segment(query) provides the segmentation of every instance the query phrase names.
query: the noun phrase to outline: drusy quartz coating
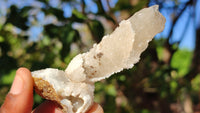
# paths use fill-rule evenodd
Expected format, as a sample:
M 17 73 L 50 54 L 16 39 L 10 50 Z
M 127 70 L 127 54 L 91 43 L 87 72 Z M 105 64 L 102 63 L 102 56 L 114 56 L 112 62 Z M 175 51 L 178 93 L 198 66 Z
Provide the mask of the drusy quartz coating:
M 68 66 L 65 71 L 49 68 L 32 72 L 32 75 L 34 79 L 35 87 L 36 92 L 45 98 L 57 102 L 65 113 L 83 113 L 87 111 L 93 103 L 94 93 L 94 83 L 103 79 L 107 78 L 113 74 L 121 71 L 124 69 L 128 69 L 133 67 L 135 63 L 139 61 L 141 53 L 147 48 L 149 41 L 151 41 L 155 35 L 163 30 L 165 25 L 165 19 L 162 15 L 158 10 L 158 4 L 148 8 L 145 8 L 135 13 L 133 16 L 126 20 L 124 20 L 119 23 L 119 27 L 116 28 L 113 33 L 110 34 L 103 37 L 101 42 L 99 44 L 95 44 L 88 52 L 75 56 L 72 60 Z

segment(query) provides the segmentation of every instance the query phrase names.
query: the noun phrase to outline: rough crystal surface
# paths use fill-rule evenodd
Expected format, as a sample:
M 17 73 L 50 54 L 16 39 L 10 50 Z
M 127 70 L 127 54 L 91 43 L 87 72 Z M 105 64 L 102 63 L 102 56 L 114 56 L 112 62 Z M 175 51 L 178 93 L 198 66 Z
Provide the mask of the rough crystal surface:
M 109 35 L 104 36 L 102 40 L 99 44 L 94 44 L 93 48 L 89 52 L 77 55 L 78 56 L 74 57 L 66 69 L 65 72 L 61 70 L 53 69 L 48 68 L 48 69 L 36 71 L 32 73 L 33 78 L 40 78 L 47 82 L 43 83 L 49 83 L 55 90 L 59 98 L 57 103 L 60 103 L 63 108 L 63 111 L 69 113 L 83 113 L 87 111 L 93 102 L 94 83 L 110 76 L 114 73 L 116 73 L 125 69 L 132 68 L 134 64 L 138 62 L 140 58 L 141 53 L 147 48 L 149 41 L 151 41 L 155 35 L 163 30 L 165 25 L 165 19 L 162 15 L 158 10 L 158 6 L 156 5 L 149 8 L 145 8 L 136 13 L 128 19 L 121 22 L 114 32 Z M 35 84 L 36 86 L 39 84 Z
M 139 61 L 141 53 L 147 48 L 148 44 L 148 42 L 152 40 L 155 35 L 160 32 L 164 29 L 165 21 L 165 19 L 158 10 L 158 5 L 156 5 L 149 8 L 145 8 L 134 14 L 133 16 L 126 20 L 122 21 L 112 34 L 104 36 L 102 40 L 99 44 L 95 44 L 94 46 L 89 52 L 81 54 L 81 60 L 84 62 L 77 63 L 76 69 L 73 68 L 74 71 L 77 70 L 84 68 L 84 75 L 86 75 L 85 81 L 94 82 L 98 81 L 107 77 L 108 77 L 114 73 L 118 72 L 124 69 L 127 69 L 133 67 L 133 65 Z M 73 63 L 70 63 L 66 71 L 68 77 L 72 79 L 73 73 L 69 73 L 70 68 Z M 77 60 L 77 56 L 71 61 Z M 80 79 L 80 81 L 82 80 L 84 79 Z

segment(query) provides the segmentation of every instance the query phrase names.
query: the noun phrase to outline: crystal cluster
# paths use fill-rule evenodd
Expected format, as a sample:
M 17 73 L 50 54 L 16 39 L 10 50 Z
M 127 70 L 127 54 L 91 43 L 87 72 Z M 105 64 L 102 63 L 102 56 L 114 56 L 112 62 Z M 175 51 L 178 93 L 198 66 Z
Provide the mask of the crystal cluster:
M 36 92 L 45 98 L 56 102 L 60 105 L 64 112 L 71 113 L 83 113 L 87 111 L 93 103 L 94 93 L 94 83 L 103 79 L 107 78 L 113 74 L 121 71 L 124 69 L 128 69 L 133 67 L 135 63 L 139 61 L 141 53 L 147 48 L 148 44 L 153 38 L 157 33 L 161 32 L 164 28 L 166 20 L 158 10 L 158 5 L 156 5 L 151 7 L 143 9 L 137 12 L 130 18 L 119 23 L 119 27 L 116 28 L 114 32 L 110 34 L 103 37 L 102 41 L 98 44 L 94 44 L 93 48 L 90 49 L 90 51 L 82 54 L 80 54 L 74 57 L 68 66 L 65 71 L 49 68 L 32 72 L 32 75 L 34 79 L 35 87 Z

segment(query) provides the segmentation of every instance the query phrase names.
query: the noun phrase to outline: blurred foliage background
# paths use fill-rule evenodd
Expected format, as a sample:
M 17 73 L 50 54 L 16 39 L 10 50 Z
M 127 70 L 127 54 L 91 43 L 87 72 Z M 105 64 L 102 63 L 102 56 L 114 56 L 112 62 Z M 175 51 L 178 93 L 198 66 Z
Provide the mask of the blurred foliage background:
M 96 83 L 95 96 L 95 101 L 101 104 L 106 113 L 200 113 L 200 24 L 195 19 L 196 6 L 197 0 L 18 0 L 1 0 L 0 4 L 1 8 L 0 13 L 0 105 L 2 104 L 7 93 L 12 83 L 16 70 L 20 67 L 26 67 L 32 71 L 49 67 L 54 68 L 65 69 L 72 58 L 79 53 L 87 52 L 92 47 L 93 43 L 98 43 L 104 35 L 112 32 L 118 25 L 120 21 L 127 18 L 140 9 L 156 4 L 160 5 L 160 12 L 165 11 L 169 16 L 166 21 L 170 21 L 168 29 L 167 35 L 159 34 L 150 44 L 147 50 L 142 54 L 140 62 L 135 65 L 132 69 L 123 71 L 114 75 L 106 80 Z M 196 26 L 193 29 L 195 41 L 193 49 L 179 48 L 188 27 L 188 21 L 194 22 Z M 36 94 L 34 94 L 34 108 L 44 100 Z M 190 13 L 189 20 L 185 22 L 182 21 L 184 12 Z M 176 27 L 179 24 L 185 25 L 184 32 L 178 32 Z M 174 41 L 174 35 L 177 31 L 182 37 Z

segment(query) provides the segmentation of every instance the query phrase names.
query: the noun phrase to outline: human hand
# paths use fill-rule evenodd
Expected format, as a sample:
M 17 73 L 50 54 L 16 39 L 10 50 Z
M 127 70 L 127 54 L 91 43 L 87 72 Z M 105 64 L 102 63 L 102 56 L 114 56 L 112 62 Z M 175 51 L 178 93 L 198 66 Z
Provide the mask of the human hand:
M 35 109 L 32 112 L 33 100 L 33 80 L 31 74 L 31 73 L 28 69 L 24 68 L 19 68 L 16 73 L 16 75 L 11 88 L 8 94 L 7 95 L 3 105 L 2 105 L 0 109 L 0 113 L 62 113 L 62 112 L 56 105 L 56 104 L 50 101 L 46 101 L 40 105 Z M 99 104 L 95 103 L 94 103 L 90 110 L 86 113 L 103 113 L 103 109 L 102 108 Z

